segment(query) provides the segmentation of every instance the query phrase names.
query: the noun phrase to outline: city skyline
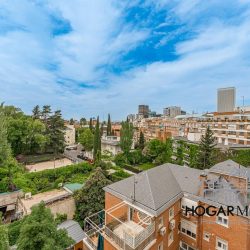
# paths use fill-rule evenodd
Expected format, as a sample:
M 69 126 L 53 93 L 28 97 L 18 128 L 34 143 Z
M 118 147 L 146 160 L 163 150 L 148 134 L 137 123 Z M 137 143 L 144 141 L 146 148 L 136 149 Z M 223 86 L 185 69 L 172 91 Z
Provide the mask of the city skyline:
M 135 1 L 122 3 L 108 0 L 100 2 L 62 1 L 25 1 L 21 3 L 17 1 L 2 1 L 0 15 L 0 56 L 1 60 L 0 75 L 0 102 L 20 107 L 23 111 L 29 113 L 36 104 L 42 105 L 51 104 L 52 109 L 61 109 L 65 118 L 93 117 L 98 115 L 102 118 L 111 113 L 114 120 L 124 119 L 128 113 L 136 113 L 138 104 L 148 104 L 151 110 L 162 113 L 163 108 L 169 106 L 180 106 L 188 112 L 194 111 L 199 113 L 216 111 L 217 88 L 235 86 L 237 91 L 236 106 L 242 106 L 242 96 L 245 96 L 245 105 L 250 105 L 250 91 L 249 60 L 250 50 L 248 45 L 250 41 L 250 1 L 231 1 L 226 5 L 219 1 L 204 2 L 200 1 L 161 1 L 156 4 L 152 1 Z

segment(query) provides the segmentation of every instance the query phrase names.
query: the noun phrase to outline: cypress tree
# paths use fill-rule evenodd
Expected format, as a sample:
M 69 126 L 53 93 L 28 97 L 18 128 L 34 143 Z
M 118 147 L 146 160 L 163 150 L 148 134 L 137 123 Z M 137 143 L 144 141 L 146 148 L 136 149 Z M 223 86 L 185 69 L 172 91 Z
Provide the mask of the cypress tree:
M 94 145 L 93 147 L 94 151 L 93 153 L 94 161 L 98 161 L 100 157 L 101 147 L 101 139 L 100 130 L 99 115 L 97 118 L 96 127 L 95 125 L 94 140 Z
M 111 136 L 112 134 L 112 130 L 111 119 L 110 114 L 108 114 L 108 118 L 107 129 L 107 136 Z
M 145 140 L 144 135 L 142 131 L 140 131 L 139 140 L 139 147 L 142 151 L 144 148 L 145 144 Z
M 89 124 L 89 128 L 93 133 L 93 123 L 92 118 L 90 118 Z

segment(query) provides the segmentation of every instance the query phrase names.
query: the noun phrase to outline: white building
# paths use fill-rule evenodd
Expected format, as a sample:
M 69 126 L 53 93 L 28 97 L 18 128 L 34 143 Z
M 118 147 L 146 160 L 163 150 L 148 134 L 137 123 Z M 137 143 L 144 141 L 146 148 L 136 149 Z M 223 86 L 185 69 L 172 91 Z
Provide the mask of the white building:
M 217 111 L 220 112 L 233 112 L 235 108 L 236 91 L 235 87 L 229 87 L 227 88 L 219 88 L 217 91 Z
M 120 137 L 116 136 L 103 136 L 101 139 L 101 149 L 102 153 L 109 152 L 113 155 L 115 155 L 121 152 L 122 152 L 120 145 Z
M 169 107 L 163 109 L 163 115 L 165 116 L 169 116 L 167 117 L 173 118 L 179 115 L 181 115 L 181 107 L 176 106 L 173 106 Z
M 65 140 L 65 144 L 68 146 L 70 145 L 74 145 L 75 143 L 75 129 L 74 125 L 65 125 L 65 132 L 64 136 Z

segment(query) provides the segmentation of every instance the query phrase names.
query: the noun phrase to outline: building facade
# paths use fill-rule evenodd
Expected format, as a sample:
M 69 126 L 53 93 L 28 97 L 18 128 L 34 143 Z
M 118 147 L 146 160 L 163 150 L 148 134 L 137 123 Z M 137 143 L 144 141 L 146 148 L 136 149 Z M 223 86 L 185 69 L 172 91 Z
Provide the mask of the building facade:
M 219 88 L 217 91 L 217 112 L 233 112 L 235 109 L 236 91 L 235 87 L 231 87 L 227 88 Z
M 122 152 L 120 145 L 120 137 L 116 136 L 103 136 L 101 139 L 101 149 L 102 153 L 110 153 L 114 156 L 121 152 Z
M 117 249 L 156 250 L 213 250 L 248 250 L 250 245 L 250 227 L 248 214 L 249 210 L 249 202 L 248 195 L 250 191 L 250 171 L 234 162 L 229 160 L 216 165 L 209 170 L 204 171 L 171 164 L 165 164 L 105 187 L 105 209 L 85 219 L 85 228 L 84 249 L 94 250 L 98 249 L 113 250 Z M 222 208 L 226 210 L 229 206 L 235 209 L 228 213 L 221 213 Z M 236 212 L 238 207 L 247 212 L 239 214 Z
M 149 111 L 149 106 L 147 105 L 139 105 L 138 108 L 138 115 L 142 117 L 147 118 L 149 115 L 150 109 Z
M 68 146 L 76 144 L 75 143 L 75 129 L 74 125 L 70 125 L 69 124 L 65 125 L 65 132 L 64 136 L 65 140 L 65 144 Z
M 182 114 L 181 109 L 181 107 L 176 106 L 172 106 L 170 107 L 164 108 L 163 111 L 163 115 L 165 116 L 169 116 L 167 117 L 173 118 L 177 116 Z

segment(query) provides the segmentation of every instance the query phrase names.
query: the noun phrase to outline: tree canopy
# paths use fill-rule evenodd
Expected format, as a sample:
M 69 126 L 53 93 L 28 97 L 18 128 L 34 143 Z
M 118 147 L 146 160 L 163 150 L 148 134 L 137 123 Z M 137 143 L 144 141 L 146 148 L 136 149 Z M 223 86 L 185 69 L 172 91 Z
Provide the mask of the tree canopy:
M 103 171 L 99 166 L 95 170 L 85 183 L 85 184 L 82 189 L 78 190 L 75 194 L 76 209 L 75 216 L 76 220 L 82 225 L 84 219 L 88 216 L 103 209 L 104 207 L 105 197 L 105 193 L 103 189 L 103 187 L 107 186 L 107 185 L 111 184 L 111 180 L 107 179 Z
M 128 157 L 130 151 L 133 143 L 133 125 L 127 121 L 123 122 L 122 121 L 121 135 L 120 142 L 120 146 L 126 157 Z
M 17 243 L 17 250 L 35 249 L 48 250 L 52 249 L 59 250 L 63 250 L 71 245 L 73 241 L 67 234 L 66 230 L 57 230 L 57 226 L 54 218 L 49 208 L 46 208 L 44 203 L 42 201 L 39 205 L 32 207 L 32 211 L 30 215 L 24 221 L 21 226 L 20 233 Z
M 215 155 L 214 155 L 216 143 L 215 144 L 215 139 L 213 135 L 213 131 L 212 131 L 209 126 L 206 131 L 205 135 L 202 136 L 201 141 L 199 147 L 198 166 L 199 170 L 200 169 L 210 168 L 214 163 L 215 159 Z
M 92 151 L 93 147 L 94 140 L 94 136 L 90 129 L 88 128 L 84 128 L 80 133 L 78 139 L 79 142 L 81 143 L 85 150 L 90 151 Z

